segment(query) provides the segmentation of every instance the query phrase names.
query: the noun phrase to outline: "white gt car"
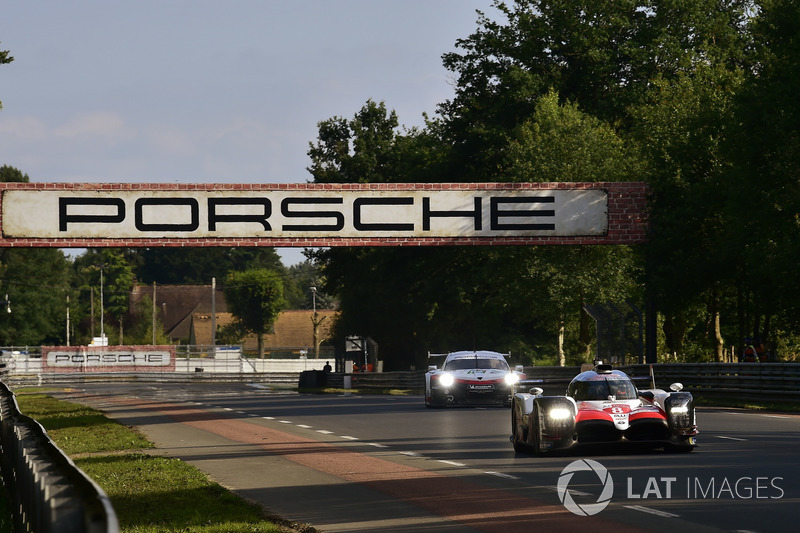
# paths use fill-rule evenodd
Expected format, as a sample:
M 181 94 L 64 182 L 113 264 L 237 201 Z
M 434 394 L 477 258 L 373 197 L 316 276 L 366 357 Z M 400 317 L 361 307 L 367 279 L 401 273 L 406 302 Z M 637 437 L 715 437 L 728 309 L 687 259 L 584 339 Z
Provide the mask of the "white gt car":
M 514 387 L 517 382 L 526 377 L 521 365 L 511 369 L 506 359 L 507 354 L 484 350 L 460 351 L 443 354 L 429 354 L 429 357 L 446 357 L 441 369 L 436 366 L 429 366 L 425 378 L 425 407 L 441 407 L 453 405 L 493 405 L 510 406 Z

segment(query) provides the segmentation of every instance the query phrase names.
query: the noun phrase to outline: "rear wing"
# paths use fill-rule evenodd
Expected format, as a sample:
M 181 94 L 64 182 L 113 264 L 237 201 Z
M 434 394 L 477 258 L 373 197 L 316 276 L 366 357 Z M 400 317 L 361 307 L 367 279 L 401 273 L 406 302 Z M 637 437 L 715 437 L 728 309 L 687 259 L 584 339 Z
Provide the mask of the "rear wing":
M 458 352 L 438 353 L 434 353 L 428 352 L 428 358 L 435 357 L 445 357 Z M 510 357 L 510 353 L 491 352 L 496 353 L 504 357 Z M 473 353 L 477 356 L 478 352 L 485 350 L 476 350 L 469 353 Z M 468 352 L 470 351 L 465 351 Z

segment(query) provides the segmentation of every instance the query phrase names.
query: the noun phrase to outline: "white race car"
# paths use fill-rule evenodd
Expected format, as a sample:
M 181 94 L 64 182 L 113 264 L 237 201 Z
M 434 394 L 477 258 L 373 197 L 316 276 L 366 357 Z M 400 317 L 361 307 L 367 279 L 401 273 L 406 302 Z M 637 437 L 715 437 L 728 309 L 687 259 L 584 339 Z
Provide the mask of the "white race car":
M 452 405 L 510 405 L 514 384 L 526 377 L 522 372 L 522 366 L 517 366 L 513 371 L 506 360 L 507 355 L 492 351 L 479 350 L 475 351 L 460 351 L 443 354 L 429 354 L 429 357 L 445 357 L 441 370 L 436 366 L 429 366 L 425 378 L 426 389 L 425 396 L 425 406 L 430 407 L 440 407 Z
M 542 388 L 534 387 L 528 392 L 518 392 L 514 394 L 511 412 L 511 441 L 515 451 L 541 454 L 591 444 L 635 444 L 651 447 L 662 447 L 669 450 L 688 452 L 696 447 L 698 431 L 692 394 L 683 391 L 680 383 L 672 384 L 669 392 L 659 389 L 639 390 L 628 375 L 607 365 L 599 364 L 595 369 L 580 373 L 571 381 L 564 396 L 543 396 Z M 519 383 L 518 389 L 526 389 L 529 383 Z

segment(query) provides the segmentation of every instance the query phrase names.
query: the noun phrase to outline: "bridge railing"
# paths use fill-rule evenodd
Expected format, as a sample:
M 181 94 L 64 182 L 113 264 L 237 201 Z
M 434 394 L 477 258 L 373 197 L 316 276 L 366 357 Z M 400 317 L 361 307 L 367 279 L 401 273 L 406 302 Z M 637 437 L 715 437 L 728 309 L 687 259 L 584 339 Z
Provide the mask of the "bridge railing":
M 0 382 L 0 474 L 11 500 L 13 530 L 21 532 L 52 533 L 119 533 L 119 527 L 116 515 L 108 497 L 100 487 L 81 470 L 51 441 L 43 427 L 36 421 L 20 413 L 15 397 L 5 384 Z

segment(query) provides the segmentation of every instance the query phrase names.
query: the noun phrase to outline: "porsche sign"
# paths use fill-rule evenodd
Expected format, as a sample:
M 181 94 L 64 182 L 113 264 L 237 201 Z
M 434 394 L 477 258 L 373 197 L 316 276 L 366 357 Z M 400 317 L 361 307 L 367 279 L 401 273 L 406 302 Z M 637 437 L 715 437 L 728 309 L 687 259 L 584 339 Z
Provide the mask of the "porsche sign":
M 384 184 L 378 187 L 363 185 L 248 186 L 232 187 L 213 186 L 155 187 L 142 184 L 119 187 L 64 184 L 57 188 L 25 184 L 33 187 L 2 187 L 2 239 L 11 242 L 17 239 L 75 241 L 120 239 L 128 241 L 162 239 L 182 240 L 225 239 L 281 240 L 284 246 L 289 240 L 328 239 L 491 239 L 500 238 L 602 236 L 609 232 L 609 190 L 602 187 L 545 187 L 541 184 L 458 184 Z

